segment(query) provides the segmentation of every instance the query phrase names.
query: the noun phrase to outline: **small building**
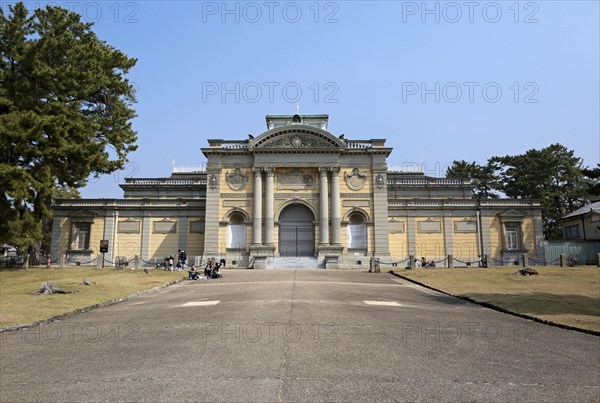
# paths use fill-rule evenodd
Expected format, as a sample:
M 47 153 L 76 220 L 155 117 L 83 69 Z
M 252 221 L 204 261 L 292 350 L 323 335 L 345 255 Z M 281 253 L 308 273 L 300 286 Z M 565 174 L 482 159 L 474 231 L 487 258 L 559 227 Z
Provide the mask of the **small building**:
M 174 169 L 168 178 L 128 178 L 120 186 L 124 192 L 124 199 L 57 200 L 54 207 L 52 255 L 66 255 L 68 261 L 93 262 L 99 255 L 99 240 L 109 240 L 109 250 L 105 256 L 110 262 L 118 256 L 138 256 L 147 264 L 154 264 L 184 248 L 189 259 L 226 258 L 229 267 L 273 268 L 286 267 L 347 268 L 366 266 L 371 256 L 394 265 L 407 265 L 409 256 L 435 261 L 440 265 L 471 265 L 480 256 L 487 256 L 489 265 L 511 264 L 525 255 L 543 260 L 541 207 L 538 201 L 519 199 L 472 199 L 473 186 L 470 180 L 429 177 L 420 172 L 399 172 L 388 169 L 387 161 L 393 149 L 385 146 L 386 139 L 349 139 L 328 132 L 329 115 L 296 115 L 266 115 L 267 130 L 262 134 L 234 140 L 210 139 L 201 151 L 206 160 L 204 169 Z
M 580 208 L 562 218 L 561 223 L 563 231 L 563 236 L 564 240 L 600 241 L 600 201 L 596 201 Z

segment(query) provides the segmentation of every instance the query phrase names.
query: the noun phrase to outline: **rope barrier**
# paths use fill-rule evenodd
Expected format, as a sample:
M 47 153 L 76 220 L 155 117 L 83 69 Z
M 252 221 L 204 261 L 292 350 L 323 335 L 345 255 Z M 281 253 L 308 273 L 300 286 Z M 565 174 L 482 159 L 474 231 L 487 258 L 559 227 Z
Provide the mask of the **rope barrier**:
M 68 258 L 69 257 L 65 258 L 65 262 L 66 260 L 67 262 L 81 265 L 88 265 L 98 260 L 98 257 L 95 258 L 89 261 L 85 262 L 81 261 L 71 260 L 72 259 Z
M 455 258 L 453 256 L 453 260 L 460 263 L 464 263 L 465 264 L 470 263 L 470 262 L 459 260 L 461 259 Z
M 387 262 L 383 262 L 378 259 L 377 258 L 377 262 L 381 265 L 389 265 L 393 267 L 397 267 L 398 265 L 408 261 L 410 259 L 408 258 L 403 259 L 405 260 L 397 261 Z
M 537 265 L 543 265 L 546 263 L 543 261 L 539 262 L 541 261 L 534 259 L 536 258 L 528 258 L 528 262 L 532 262 L 536 264 Z

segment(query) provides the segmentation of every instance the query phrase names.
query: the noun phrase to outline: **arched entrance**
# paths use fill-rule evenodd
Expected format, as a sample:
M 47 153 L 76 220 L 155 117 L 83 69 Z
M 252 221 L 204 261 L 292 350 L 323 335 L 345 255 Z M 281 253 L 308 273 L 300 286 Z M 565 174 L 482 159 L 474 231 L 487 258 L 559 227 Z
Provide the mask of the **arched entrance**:
M 314 216 L 311 210 L 307 207 L 301 204 L 291 204 L 282 210 L 279 217 L 279 255 L 287 257 L 314 256 L 315 252 L 315 241 Z

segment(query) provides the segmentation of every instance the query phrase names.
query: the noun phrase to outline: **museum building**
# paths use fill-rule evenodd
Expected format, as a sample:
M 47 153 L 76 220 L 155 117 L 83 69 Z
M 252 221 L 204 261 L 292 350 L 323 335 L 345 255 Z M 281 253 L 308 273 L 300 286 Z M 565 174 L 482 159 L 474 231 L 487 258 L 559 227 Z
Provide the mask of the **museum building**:
M 393 149 L 385 146 L 386 139 L 353 140 L 328 132 L 328 115 L 296 115 L 266 115 L 267 130 L 262 134 L 238 140 L 211 139 L 201 151 L 206 159 L 204 169 L 174 168 L 169 178 L 128 178 L 120 186 L 124 192 L 123 199 L 79 199 L 57 200 L 54 205 L 52 257 L 65 256 L 69 263 L 94 264 L 100 256 L 100 240 L 109 241 L 104 259 L 109 262 L 137 259 L 144 265 L 154 265 L 184 249 L 189 263 L 205 261 L 210 258 L 226 258 L 227 267 L 248 268 L 346 268 L 367 267 L 371 256 L 386 264 L 407 265 L 409 257 L 436 261 L 438 266 L 474 265 L 479 256 L 486 256 L 490 265 L 512 264 L 524 256 L 544 260 L 541 208 L 539 201 L 522 199 L 473 199 L 471 180 L 430 177 L 421 172 L 390 171 L 387 161 Z

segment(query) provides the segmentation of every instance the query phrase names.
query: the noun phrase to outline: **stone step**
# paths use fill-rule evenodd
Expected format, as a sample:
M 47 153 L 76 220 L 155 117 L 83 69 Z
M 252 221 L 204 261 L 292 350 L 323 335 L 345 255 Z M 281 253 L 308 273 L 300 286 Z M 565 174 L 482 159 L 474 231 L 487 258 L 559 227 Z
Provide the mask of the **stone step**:
M 267 269 L 321 269 L 325 268 L 325 264 L 324 259 L 319 259 L 311 257 L 275 257 L 267 260 Z

